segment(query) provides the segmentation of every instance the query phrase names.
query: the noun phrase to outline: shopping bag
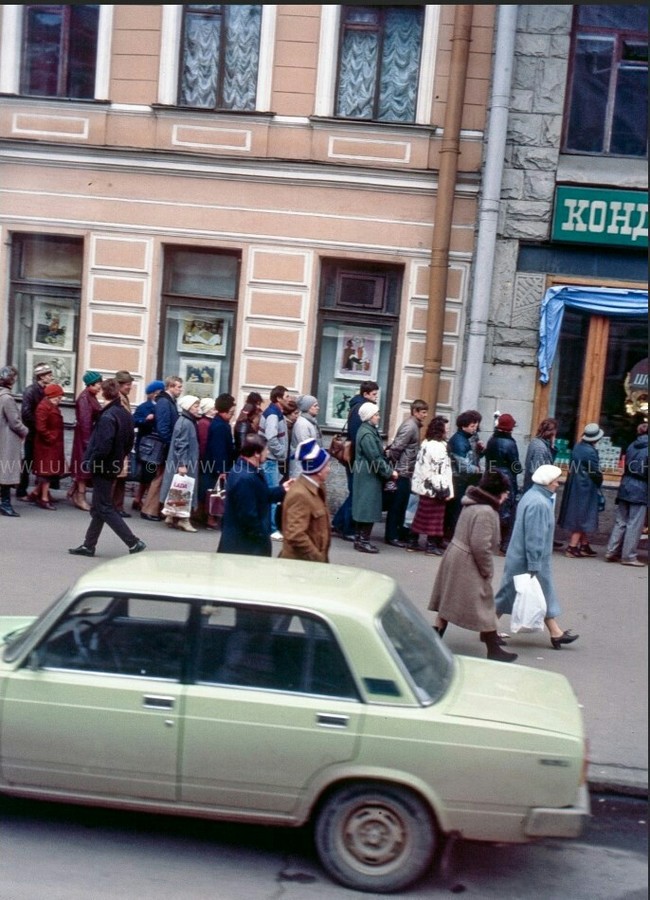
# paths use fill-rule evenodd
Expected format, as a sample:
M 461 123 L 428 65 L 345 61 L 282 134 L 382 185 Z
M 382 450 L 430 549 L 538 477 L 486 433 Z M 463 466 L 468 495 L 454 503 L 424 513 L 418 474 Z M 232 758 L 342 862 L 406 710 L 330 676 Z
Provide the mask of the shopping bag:
M 224 513 L 226 492 L 225 485 L 225 475 L 220 475 L 214 487 L 207 492 L 207 507 L 208 515 L 215 518 L 222 517 Z
M 516 595 L 511 616 L 510 630 L 514 633 L 543 631 L 547 609 L 547 605 L 542 588 L 537 578 L 533 575 L 526 573 L 514 576 Z
M 165 499 L 162 511 L 162 516 L 171 516 L 181 518 L 189 518 L 192 510 L 192 499 L 195 481 L 194 478 L 176 473 L 173 477 L 169 490 Z

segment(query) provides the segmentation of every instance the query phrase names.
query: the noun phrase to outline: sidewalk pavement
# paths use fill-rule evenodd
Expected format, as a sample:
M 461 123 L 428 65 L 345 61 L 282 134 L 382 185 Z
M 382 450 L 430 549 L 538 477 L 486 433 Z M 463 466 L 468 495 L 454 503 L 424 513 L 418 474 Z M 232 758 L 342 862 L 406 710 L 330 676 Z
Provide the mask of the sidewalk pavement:
M 562 606 L 559 624 L 580 634 L 580 640 L 555 652 L 546 634 L 512 635 L 507 648 L 520 654 L 517 663 L 562 673 L 570 680 L 582 709 L 589 743 L 589 783 L 593 790 L 648 797 L 648 714 L 647 629 L 648 623 L 647 568 L 626 567 L 604 562 L 604 546 L 597 545 L 598 558 L 568 559 L 560 552 L 554 554 L 553 571 Z M 54 513 L 19 501 L 14 504 L 21 518 L 0 517 L 0 540 L 2 544 L 2 590 L 0 594 L 0 614 L 38 614 L 83 572 L 105 560 L 125 553 L 124 545 L 106 528 L 102 534 L 95 559 L 69 556 L 67 549 L 82 542 L 89 516 L 71 505 L 62 490 L 53 493 L 58 507 Z M 432 620 L 426 608 L 440 558 L 388 546 L 383 543 L 383 524 L 375 524 L 373 538 L 381 552 L 375 556 L 357 553 L 352 544 L 333 537 L 331 562 L 357 567 L 362 566 L 393 576 L 416 605 Z M 203 530 L 189 534 L 166 528 L 163 523 L 143 521 L 136 512 L 127 522 L 150 550 L 183 549 L 214 551 L 219 543 L 219 532 Z M 483 657 L 485 651 L 476 634 L 450 625 L 444 639 L 454 653 Z M 498 587 L 505 559 L 496 556 L 494 587 Z M 647 563 L 647 541 L 643 541 L 638 557 Z M 500 631 L 508 631 L 509 617 L 500 620 Z M 282 546 L 274 543 L 275 556 Z

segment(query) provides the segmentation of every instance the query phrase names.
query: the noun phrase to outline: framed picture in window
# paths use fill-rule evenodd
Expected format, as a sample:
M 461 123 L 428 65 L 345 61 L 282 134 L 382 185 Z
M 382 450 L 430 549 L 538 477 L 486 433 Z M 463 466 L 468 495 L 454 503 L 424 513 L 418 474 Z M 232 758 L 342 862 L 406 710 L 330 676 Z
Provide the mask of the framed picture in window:
M 183 381 L 183 394 L 191 394 L 202 398 L 207 397 L 216 398 L 220 392 L 221 362 L 210 358 L 203 359 L 192 357 L 190 358 L 181 358 L 179 373 Z
M 358 382 L 368 380 L 376 381 L 378 373 L 381 331 L 369 328 L 354 328 L 342 325 L 338 330 L 336 358 L 334 377 L 338 379 L 349 379 Z
M 357 389 L 353 386 L 338 382 L 330 382 L 328 385 L 325 424 L 335 428 L 343 428 L 347 420 L 350 400 L 357 394 Z
M 74 313 L 71 308 L 44 300 L 36 300 L 33 305 L 33 320 L 32 343 L 35 348 L 49 349 L 56 351 L 69 351 L 73 350 L 74 326 Z
M 178 352 L 200 353 L 204 355 L 224 356 L 226 352 L 227 336 L 227 323 L 225 318 L 198 315 L 200 316 L 184 316 L 180 319 L 179 324 L 177 347 Z
M 65 394 L 74 395 L 76 364 L 76 353 L 55 352 L 37 349 L 28 349 L 26 353 L 27 375 L 27 384 L 31 383 L 34 367 L 41 363 L 47 363 L 51 368 L 54 376 L 53 380 L 63 388 Z

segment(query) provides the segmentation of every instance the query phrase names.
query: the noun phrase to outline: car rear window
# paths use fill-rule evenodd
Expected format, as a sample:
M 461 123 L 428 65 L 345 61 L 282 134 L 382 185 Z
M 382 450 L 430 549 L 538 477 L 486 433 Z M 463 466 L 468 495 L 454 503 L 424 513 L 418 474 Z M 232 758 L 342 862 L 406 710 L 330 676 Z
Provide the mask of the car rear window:
M 380 627 L 392 650 L 405 670 L 419 700 L 424 704 L 434 703 L 444 695 L 452 678 L 453 666 L 453 658 L 449 650 L 436 635 L 431 626 L 412 603 L 405 596 L 397 594 L 381 612 L 379 621 Z

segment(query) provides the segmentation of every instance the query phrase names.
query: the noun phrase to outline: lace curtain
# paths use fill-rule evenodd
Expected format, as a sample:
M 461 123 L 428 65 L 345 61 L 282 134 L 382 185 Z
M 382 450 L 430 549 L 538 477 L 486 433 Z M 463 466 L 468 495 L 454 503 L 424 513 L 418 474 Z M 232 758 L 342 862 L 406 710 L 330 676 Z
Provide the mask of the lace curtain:
M 347 8 L 344 16 L 336 110 L 336 115 L 348 118 L 375 119 L 382 121 L 411 122 L 415 120 L 418 79 L 423 29 L 423 7 L 387 7 L 380 11 L 376 9 Z
M 260 43 L 261 6 L 220 5 L 216 6 L 193 6 L 186 9 L 181 64 L 181 86 L 179 102 L 183 105 L 210 109 L 255 110 Z

